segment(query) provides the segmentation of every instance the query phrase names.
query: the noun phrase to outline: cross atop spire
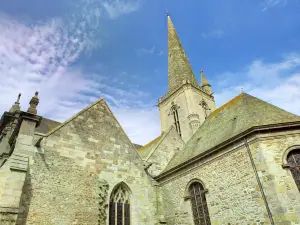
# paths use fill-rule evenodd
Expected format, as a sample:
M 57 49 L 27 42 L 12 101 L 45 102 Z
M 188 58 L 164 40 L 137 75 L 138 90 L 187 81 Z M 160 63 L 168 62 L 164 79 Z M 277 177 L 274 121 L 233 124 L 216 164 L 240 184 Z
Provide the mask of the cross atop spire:
M 197 85 L 197 81 L 194 75 L 190 64 L 182 46 L 173 24 L 171 20 L 170 15 L 171 14 L 167 13 L 168 23 L 168 79 L 169 91 L 170 91 L 181 84 L 186 80 L 187 80 L 192 84 Z

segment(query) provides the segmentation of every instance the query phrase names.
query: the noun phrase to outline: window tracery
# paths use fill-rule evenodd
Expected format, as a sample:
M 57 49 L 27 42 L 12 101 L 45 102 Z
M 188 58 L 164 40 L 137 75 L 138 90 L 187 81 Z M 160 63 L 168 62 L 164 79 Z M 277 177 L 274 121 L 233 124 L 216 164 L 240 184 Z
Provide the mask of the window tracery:
M 125 184 L 119 184 L 112 193 L 111 195 L 109 207 L 109 225 L 130 225 L 130 194 L 129 190 Z
M 173 103 L 175 102 L 172 102 L 172 106 L 169 114 L 170 116 L 170 114 L 173 115 L 174 123 L 174 125 L 178 134 L 181 136 L 181 131 L 179 119 L 178 112 L 179 107 L 175 104 Z
M 287 161 L 291 172 L 294 179 L 299 191 L 300 191 L 300 150 L 294 150 L 289 153 L 287 157 Z
M 189 187 L 189 197 L 191 201 L 192 210 L 194 219 L 194 224 L 197 225 L 211 225 L 208 209 L 205 195 L 206 191 L 203 186 L 200 182 L 193 182 Z

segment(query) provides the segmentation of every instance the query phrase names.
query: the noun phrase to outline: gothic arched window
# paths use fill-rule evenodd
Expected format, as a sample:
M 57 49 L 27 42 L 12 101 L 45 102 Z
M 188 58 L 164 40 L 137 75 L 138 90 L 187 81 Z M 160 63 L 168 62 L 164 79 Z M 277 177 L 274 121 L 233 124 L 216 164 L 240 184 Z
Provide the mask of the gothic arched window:
M 287 160 L 289 167 L 294 179 L 299 191 L 300 191 L 300 150 L 294 150 L 290 152 L 287 157 Z
M 130 193 L 129 189 L 127 185 L 123 183 L 122 183 L 118 185 L 117 185 L 113 191 L 110 198 L 109 209 L 109 225 L 130 225 Z
M 192 210 L 194 219 L 194 224 L 197 225 L 209 225 L 211 224 L 205 195 L 206 191 L 203 186 L 200 182 L 193 182 L 189 187 L 189 197 L 191 201 Z
M 169 115 L 171 114 L 173 116 L 174 120 L 174 125 L 178 134 L 181 136 L 181 132 L 179 119 L 178 112 L 179 107 L 175 104 L 172 101 L 172 105 L 171 110 Z

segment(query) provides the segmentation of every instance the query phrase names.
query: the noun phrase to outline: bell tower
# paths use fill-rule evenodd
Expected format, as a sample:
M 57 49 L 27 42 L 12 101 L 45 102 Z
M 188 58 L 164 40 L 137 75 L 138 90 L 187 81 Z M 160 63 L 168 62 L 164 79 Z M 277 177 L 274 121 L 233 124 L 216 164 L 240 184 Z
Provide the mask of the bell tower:
M 161 122 L 161 131 L 165 132 L 173 125 L 178 133 L 186 143 L 190 139 L 197 129 L 215 108 L 215 103 L 211 87 L 204 75 L 204 71 L 201 71 L 201 85 L 199 85 L 183 48 L 169 14 L 167 15 L 168 25 L 168 92 L 158 100 L 158 104 Z

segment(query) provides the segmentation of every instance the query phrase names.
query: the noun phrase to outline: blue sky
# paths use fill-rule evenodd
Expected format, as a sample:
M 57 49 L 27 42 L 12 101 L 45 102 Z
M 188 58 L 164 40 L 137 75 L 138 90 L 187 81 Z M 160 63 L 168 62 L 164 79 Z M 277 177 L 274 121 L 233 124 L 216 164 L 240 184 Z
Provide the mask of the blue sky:
M 150 0 L 32 0 L 28 1 L 16 0 L 0 0 L 0 112 L 7 110 L 16 99 L 18 92 L 22 93 L 21 103 L 23 110 L 27 110 L 29 100 L 37 89 L 40 93 L 40 103 L 37 110 L 43 116 L 57 120 L 64 121 L 100 97 L 104 97 L 133 142 L 143 145 L 160 134 L 159 110 L 155 107 L 157 99 L 167 91 L 167 22 L 166 14 L 168 10 L 199 82 L 199 71 L 203 69 L 213 88 L 217 105 L 221 105 L 241 92 L 242 88 L 246 92 L 294 113 L 300 115 L 300 0 L 244 0 L 210 1 Z

